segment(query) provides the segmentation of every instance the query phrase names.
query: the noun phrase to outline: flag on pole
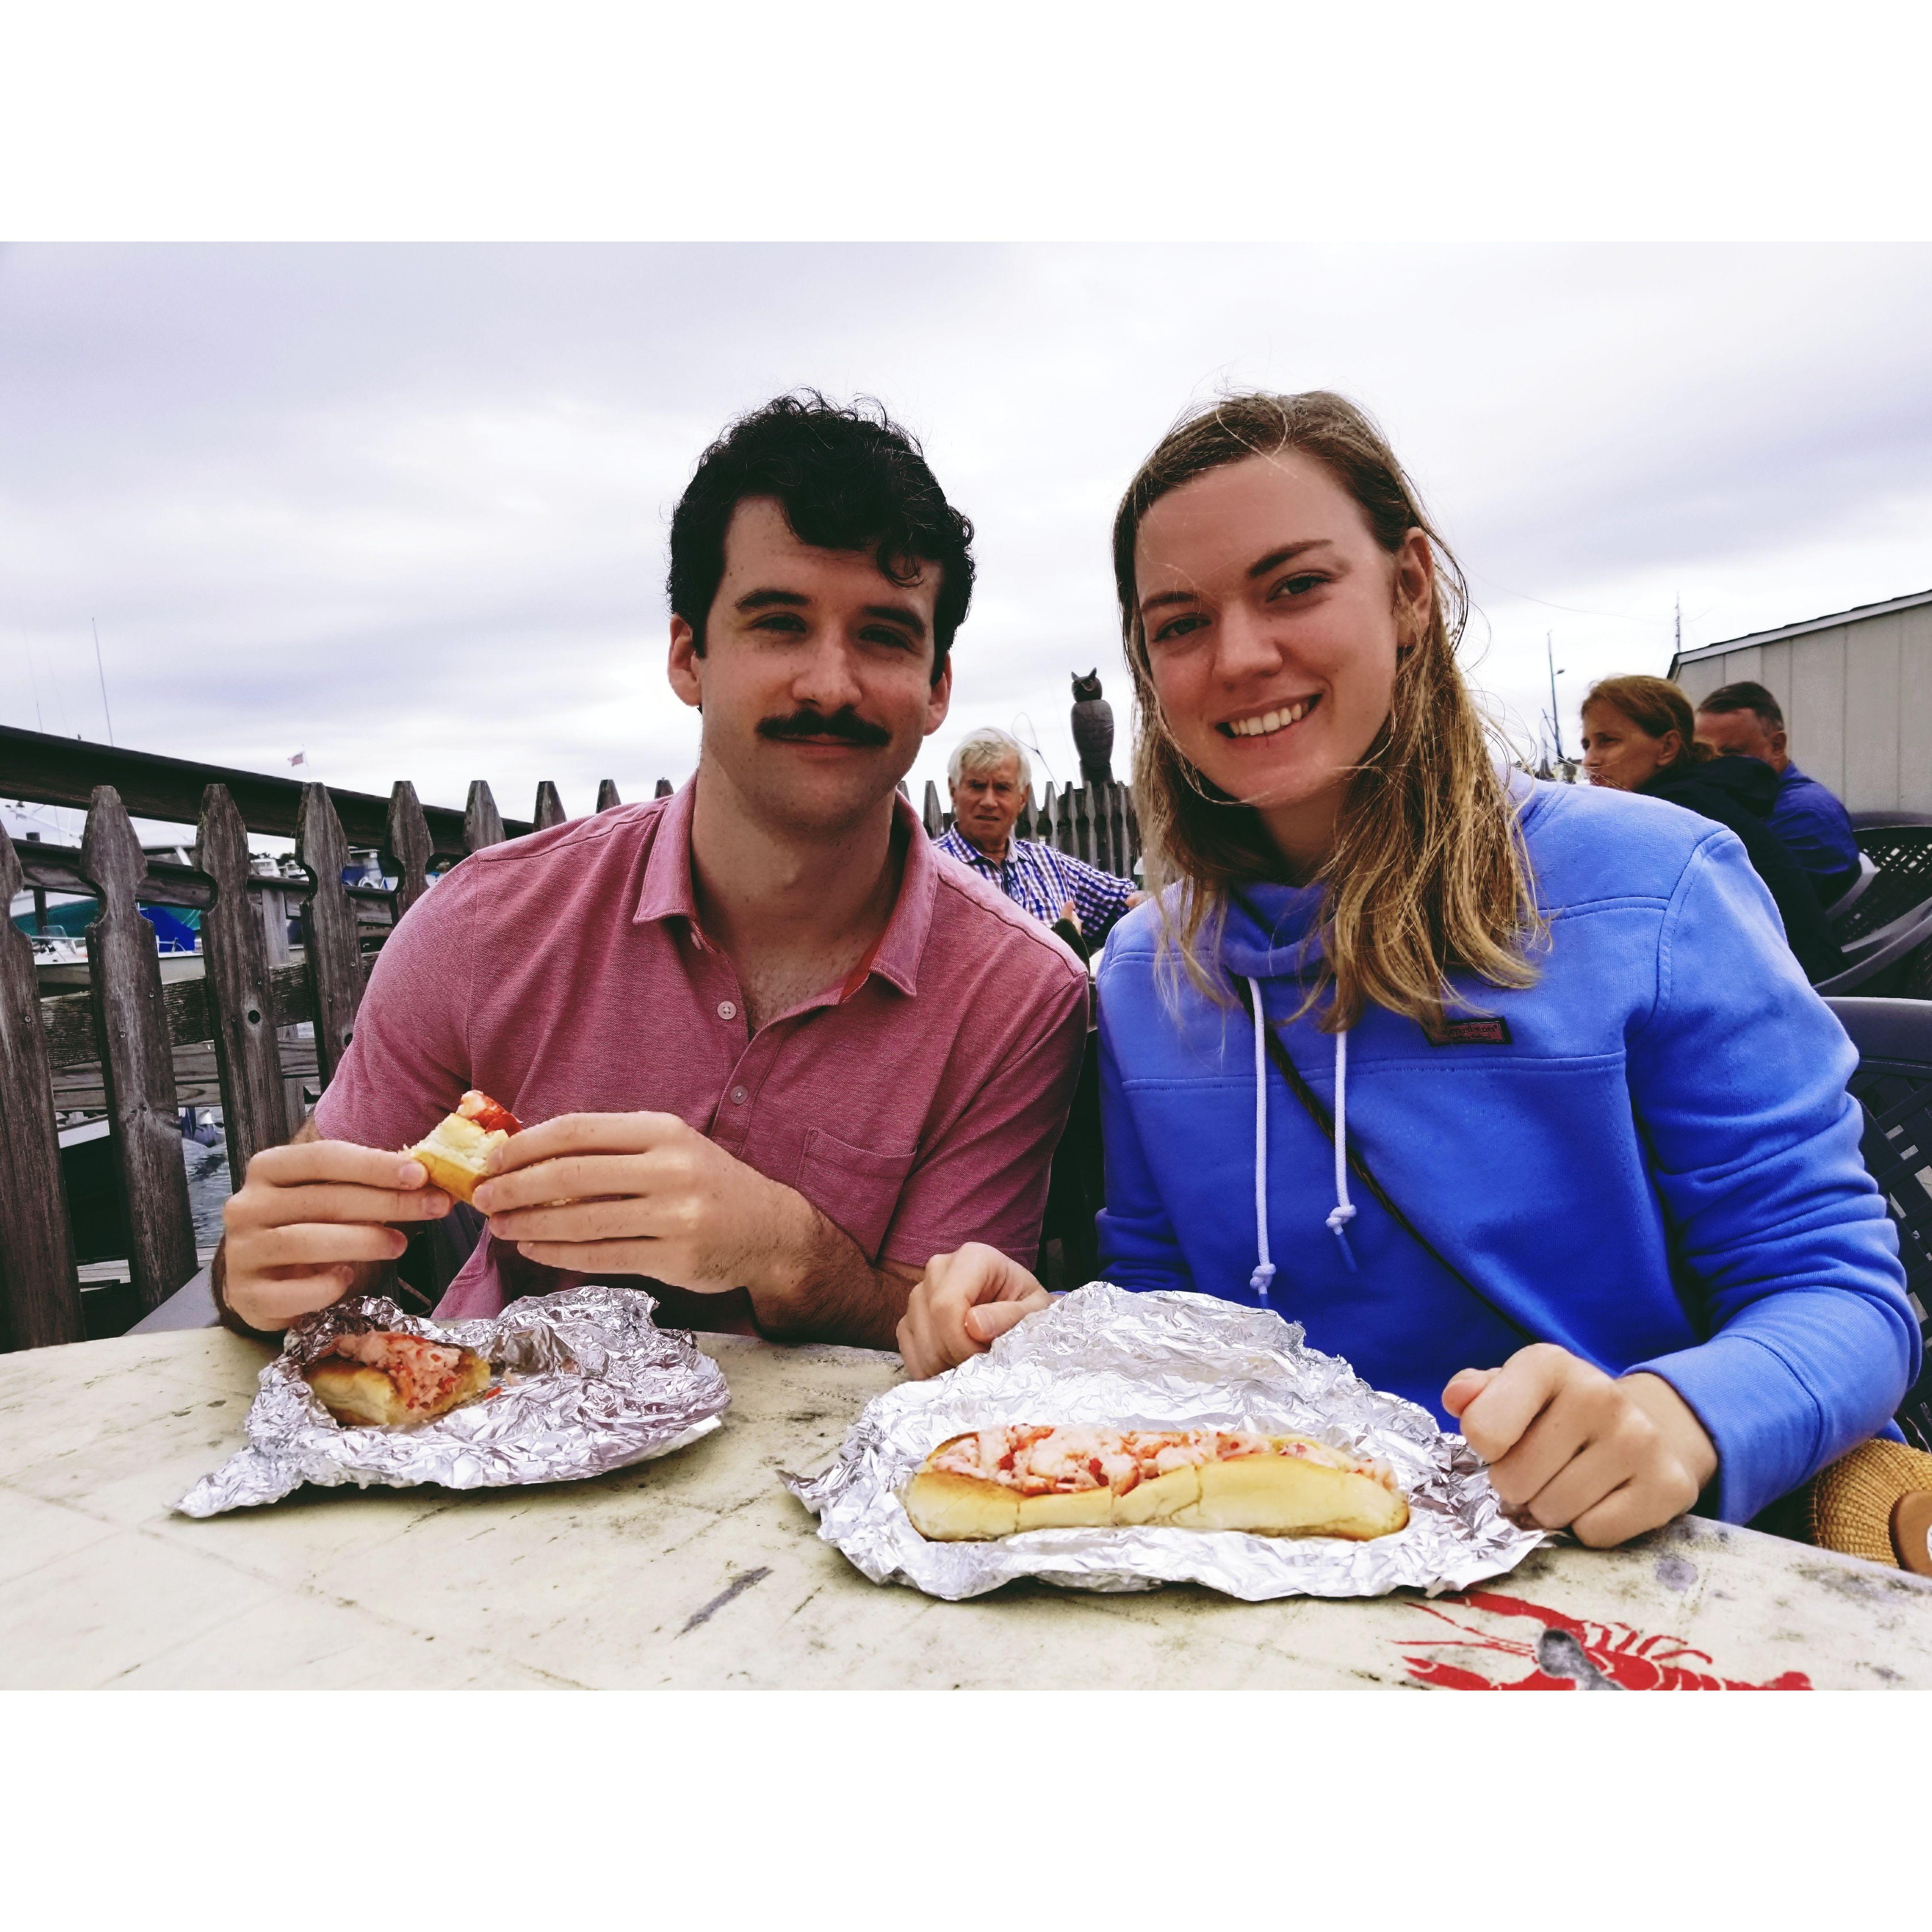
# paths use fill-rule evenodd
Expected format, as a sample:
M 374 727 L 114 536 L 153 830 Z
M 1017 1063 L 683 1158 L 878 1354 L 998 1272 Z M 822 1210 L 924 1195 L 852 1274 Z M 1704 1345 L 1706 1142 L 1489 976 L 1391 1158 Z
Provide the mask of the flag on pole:
M 288 763 L 292 767 L 305 764 L 305 752 L 299 751 L 289 759 Z

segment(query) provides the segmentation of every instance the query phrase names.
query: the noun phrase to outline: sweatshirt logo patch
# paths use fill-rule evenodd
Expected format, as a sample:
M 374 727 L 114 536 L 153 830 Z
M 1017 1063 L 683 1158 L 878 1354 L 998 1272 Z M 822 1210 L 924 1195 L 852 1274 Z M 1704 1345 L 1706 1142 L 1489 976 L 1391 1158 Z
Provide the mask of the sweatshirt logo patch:
M 1438 1047 L 1467 1045 L 1512 1045 L 1513 1039 L 1507 1020 L 1499 1017 L 1484 1017 L 1448 1022 L 1425 1034 L 1432 1045 Z

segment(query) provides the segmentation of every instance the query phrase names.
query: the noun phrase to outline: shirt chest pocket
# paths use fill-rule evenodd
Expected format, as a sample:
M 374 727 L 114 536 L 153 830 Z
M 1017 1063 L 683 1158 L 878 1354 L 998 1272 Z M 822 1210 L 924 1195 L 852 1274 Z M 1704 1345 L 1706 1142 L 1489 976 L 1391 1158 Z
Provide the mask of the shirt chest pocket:
M 808 1130 L 794 1186 L 818 1210 L 849 1236 L 868 1262 L 875 1262 L 896 1210 L 905 1179 L 918 1156 L 916 1148 L 902 1153 L 880 1153 L 853 1146 L 818 1128 Z

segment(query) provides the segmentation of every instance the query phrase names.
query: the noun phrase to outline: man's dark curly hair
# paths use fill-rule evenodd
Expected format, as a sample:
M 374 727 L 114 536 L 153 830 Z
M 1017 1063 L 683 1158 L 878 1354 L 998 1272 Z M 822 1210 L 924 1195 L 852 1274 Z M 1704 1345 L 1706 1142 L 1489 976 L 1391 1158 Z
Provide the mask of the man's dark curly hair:
M 948 503 L 913 435 L 892 422 L 880 404 L 863 398 L 849 407 L 836 406 L 814 390 L 778 398 L 734 422 L 704 454 L 671 518 L 668 591 L 672 611 L 691 625 L 699 655 L 705 650 L 705 622 L 724 572 L 724 536 L 735 506 L 746 498 L 775 498 L 800 542 L 830 550 L 873 550 L 881 572 L 896 584 L 910 584 L 923 562 L 940 570 L 934 615 L 934 682 L 943 673 L 952 638 L 968 610 L 974 577 L 971 523 Z

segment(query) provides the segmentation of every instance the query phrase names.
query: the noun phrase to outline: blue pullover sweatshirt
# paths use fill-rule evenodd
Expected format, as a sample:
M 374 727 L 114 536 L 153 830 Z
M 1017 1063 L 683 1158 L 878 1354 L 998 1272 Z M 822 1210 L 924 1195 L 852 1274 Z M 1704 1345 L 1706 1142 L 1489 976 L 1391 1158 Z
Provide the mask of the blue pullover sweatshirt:
M 1450 1018 L 1489 1014 L 1502 1022 L 1437 1046 L 1414 1021 L 1371 1007 L 1346 1037 L 1347 1138 L 1406 1216 L 1493 1304 L 1486 1306 L 1397 1226 L 1352 1175 L 1347 1255 L 1328 1222 L 1336 1202 L 1334 1147 L 1274 1069 L 1267 1079 L 1265 1206 L 1275 1276 L 1268 1304 L 1306 1327 L 1308 1341 L 1453 1426 L 1439 1396 L 1457 1369 L 1497 1366 L 1531 1339 L 1557 1343 L 1614 1376 L 1645 1369 L 1669 1381 L 1699 1417 L 1720 1455 L 1714 1514 L 1744 1522 L 1862 1441 L 1882 1432 L 1920 1367 L 1920 1335 L 1905 1294 L 1895 1232 L 1860 1157 L 1860 1108 L 1846 1091 L 1856 1052 L 1785 944 L 1772 902 L 1732 832 L 1658 799 L 1539 783 L 1518 792 L 1525 842 L 1550 935 L 1534 986 L 1512 991 L 1459 977 Z M 1099 971 L 1106 1206 L 1098 1222 L 1103 1275 L 1128 1289 L 1192 1289 L 1252 1304 L 1257 1257 L 1256 1037 L 1245 1010 L 1212 1003 L 1156 955 L 1156 909 L 1144 905 L 1114 929 Z M 1270 1019 L 1284 1022 L 1300 1004 L 1322 890 L 1256 884 L 1230 912 L 1217 945 L 1220 970 L 1258 980 Z M 1277 1028 L 1298 1070 L 1334 1113 L 1336 1042 L 1306 1017 Z

